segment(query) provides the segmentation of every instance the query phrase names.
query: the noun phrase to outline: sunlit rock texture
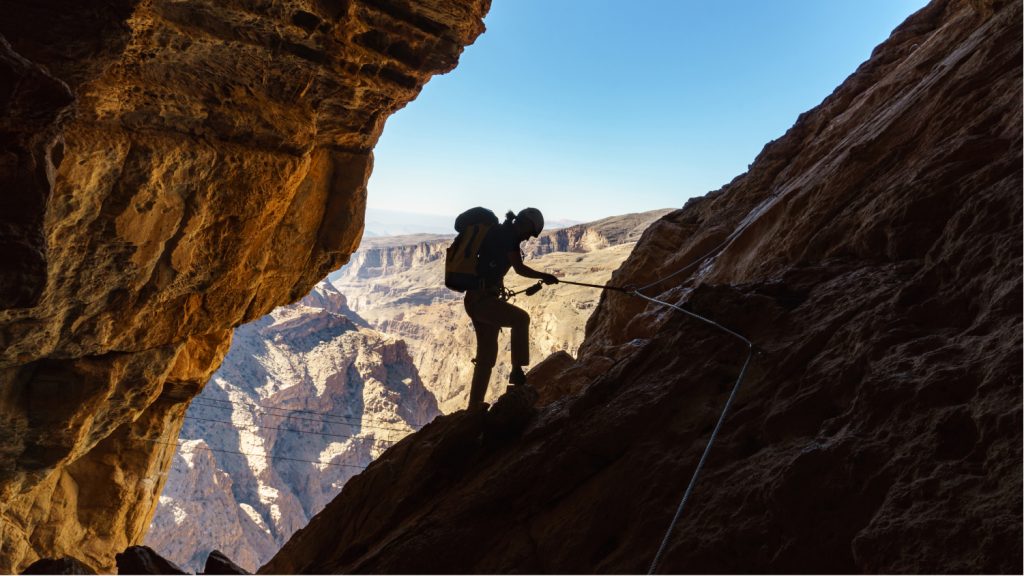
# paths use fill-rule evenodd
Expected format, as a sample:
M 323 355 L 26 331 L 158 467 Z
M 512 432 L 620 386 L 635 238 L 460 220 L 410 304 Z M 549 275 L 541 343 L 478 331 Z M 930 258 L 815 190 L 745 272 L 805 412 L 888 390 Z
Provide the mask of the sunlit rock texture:
M 434 396 L 425 390 L 404 342 L 366 328 L 371 324 L 348 307 L 348 298 L 327 282 L 321 282 L 303 300 L 235 330 L 231 349 L 218 372 L 191 405 L 179 439 L 186 444 L 174 460 L 146 543 L 184 568 L 200 571 L 209 551 L 219 549 L 251 571 L 268 561 L 286 540 L 337 494 L 344 482 L 393 443 L 439 414 Z M 474 338 L 459 295 L 442 286 L 443 253 L 452 238 L 420 235 L 368 240 L 336 276 L 362 301 L 360 308 L 377 327 L 392 329 L 415 345 L 419 362 L 432 368 L 432 385 L 453 395 L 449 410 L 464 407 Z M 663 210 L 615 217 L 549 232 L 524 246 L 532 264 L 580 281 L 603 282 L 620 265 L 646 226 L 669 211 Z M 539 360 L 554 350 L 577 351 L 585 322 L 597 302 L 598 291 L 562 284 L 533 297 L 516 300 L 534 314 L 534 354 Z M 341 467 L 267 459 L 274 454 L 306 460 L 327 460 Z M 505 388 L 501 378 L 495 378 L 491 399 Z M 423 298 L 424 290 L 437 298 Z
M 842 85 L 761 152 L 746 174 L 650 226 L 613 281 L 644 286 L 709 256 L 699 265 L 646 289 L 643 293 L 687 306 L 752 339 L 765 354 L 755 358 L 659 567 L 662 573 L 1020 573 L 1022 569 L 1022 255 L 1021 3 L 936 0 L 906 20 Z M 529 380 L 540 389 L 555 383 L 572 393 L 543 407 L 517 439 L 487 442 L 493 431 L 478 413 L 457 412 L 443 417 L 382 455 L 264 567 L 264 572 L 363 573 L 646 573 L 747 354 L 741 342 L 682 313 L 626 295 L 607 293 L 592 317 L 576 361 Z
M 200 572 L 211 550 L 220 550 L 248 571 L 256 571 L 298 529 L 337 495 L 344 483 L 388 447 L 439 414 L 434 396 L 425 390 L 403 342 L 357 325 L 346 317 L 345 298 L 329 284 L 323 281 L 304 299 L 236 329 L 230 350 L 220 368 L 187 410 L 179 441 L 183 445 L 174 459 L 146 544 L 182 567 Z
M 475 351 L 475 335 L 462 303 L 463 295 L 446 288 L 443 283 L 445 249 L 452 243 L 452 236 L 413 235 L 366 239 L 349 264 L 331 278 L 348 299 L 352 310 L 376 329 L 406 341 L 425 385 L 436 395 L 442 413 L 466 407 Z M 598 285 L 605 283 L 630 252 L 645 228 L 669 210 L 659 210 L 611 217 L 546 232 L 522 245 L 526 263 L 535 269 L 547 271 L 567 279 Z M 596 307 L 601 291 L 588 287 L 561 284 L 546 287 L 533 296 L 519 295 L 512 302 L 531 314 L 531 359 L 534 364 L 557 350 L 574 355 L 582 342 L 585 323 Z M 509 337 L 506 329 L 499 338 L 499 355 L 486 398 L 491 402 L 506 389 L 509 370 Z M 536 282 L 509 272 L 506 278 L 507 287 L 521 291 Z
M 306 294 L 318 280 L 345 262 L 359 240 L 373 148 L 389 115 L 411 101 L 432 75 L 453 69 L 463 48 L 481 33 L 488 0 L 278 0 L 119 0 L 88 2 L 0 0 L 0 182 L 3 186 L 0 219 L 0 452 L 0 571 L 15 571 L 38 558 L 72 555 L 105 572 L 114 569 L 113 554 L 143 539 L 174 450 L 139 438 L 176 439 L 188 400 L 200 390 L 227 350 L 232 328 Z

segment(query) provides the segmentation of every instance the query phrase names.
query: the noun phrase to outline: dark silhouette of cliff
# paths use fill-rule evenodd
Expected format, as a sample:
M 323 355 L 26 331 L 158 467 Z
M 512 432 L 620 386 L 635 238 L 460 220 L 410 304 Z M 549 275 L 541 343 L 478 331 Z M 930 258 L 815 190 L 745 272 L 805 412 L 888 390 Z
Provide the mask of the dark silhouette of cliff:
M 1021 572 L 1021 187 L 1021 2 L 935 1 L 908 19 L 820 106 L 800 116 L 784 137 L 768 144 L 745 175 L 653 224 L 612 282 L 643 285 L 664 277 L 712 251 L 704 265 L 647 289 L 647 294 L 687 306 L 749 337 L 766 352 L 754 361 L 661 564 L 664 572 Z M 262 571 L 408 573 L 441 572 L 646 572 L 737 375 L 746 351 L 725 335 L 686 316 L 625 294 L 608 292 L 589 322 L 587 338 L 576 360 L 561 355 L 530 375 L 531 385 L 567 395 L 510 419 L 493 414 L 459 412 L 440 418 L 386 452 L 288 543 Z

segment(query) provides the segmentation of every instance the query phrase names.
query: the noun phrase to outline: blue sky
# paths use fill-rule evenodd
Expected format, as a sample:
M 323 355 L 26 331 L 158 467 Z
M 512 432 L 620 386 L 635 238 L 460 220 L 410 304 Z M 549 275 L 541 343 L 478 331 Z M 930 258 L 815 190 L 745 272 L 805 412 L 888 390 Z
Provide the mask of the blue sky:
M 375 168 L 368 185 L 370 208 L 451 215 L 478 204 L 500 211 L 538 206 L 549 219 L 590 220 L 610 215 L 683 205 L 687 199 L 717 189 L 744 171 L 767 142 L 784 134 L 800 113 L 814 107 L 862 63 L 899 23 L 926 3 L 922 0 L 629 0 L 495 0 L 485 21 L 488 31 L 464 51 L 457 69 L 430 81 L 417 99 L 389 119 L 375 153 Z

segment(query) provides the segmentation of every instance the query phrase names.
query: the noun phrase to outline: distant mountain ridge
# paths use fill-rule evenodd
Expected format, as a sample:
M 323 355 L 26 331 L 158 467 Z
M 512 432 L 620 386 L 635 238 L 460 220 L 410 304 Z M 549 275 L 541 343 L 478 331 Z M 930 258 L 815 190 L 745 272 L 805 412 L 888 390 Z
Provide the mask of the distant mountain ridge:
M 419 233 L 404 235 L 377 237 L 364 237 L 359 248 L 352 256 L 348 264 L 328 276 L 329 281 L 344 284 L 352 279 L 392 275 L 442 258 L 447 247 L 454 237 L 454 233 L 435 234 Z M 526 257 L 538 257 L 553 252 L 590 252 L 598 249 L 637 241 L 644 230 L 655 220 L 668 213 L 671 209 L 658 210 L 607 217 L 593 222 L 575 224 L 561 228 L 545 230 L 536 238 L 523 243 L 522 249 Z
M 445 413 L 464 407 L 475 347 L 475 336 L 461 303 L 462 295 L 446 288 L 443 282 L 443 256 L 454 235 L 417 235 L 365 239 L 347 265 L 328 277 L 346 296 L 351 309 L 377 330 L 405 340 L 426 387 L 436 395 L 440 410 Z M 552 272 L 561 277 L 601 285 L 630 253 L 633 245 L 647 227 L 670 210 L 666 209 L 611 217 L 545 232 L 521 246 L 529 266 Z M 584 326 L 601 294 L 597 289 L 562 284 L 545 288 L 535 296 L 519 296 L 514 303 L 531 313 L 531 352 L 533 364 L 554 352 L 575 353 L 583 337 Z M 503 392 L 508 373 L 506 350 L 500 352 L 488 398 Z M 510 272 L 506 280 L 510 287 L 523 288 L 534 282 Z M 498 344 L 507 347 L 507 331 Z
M 402 236 L 421 234 L 447 234 L 452 232 L 456 214 L 445 215 L 418 213 L 376 208 L 366 208 L 363 239 L 372 238 Z M 566 219 L 551 219 L 546 224 L 546 229 L 554 229 L 568 227 L 579 223 L 581 221 Z M 502 216 L 501 212 L 496 211 L 496 215 Z

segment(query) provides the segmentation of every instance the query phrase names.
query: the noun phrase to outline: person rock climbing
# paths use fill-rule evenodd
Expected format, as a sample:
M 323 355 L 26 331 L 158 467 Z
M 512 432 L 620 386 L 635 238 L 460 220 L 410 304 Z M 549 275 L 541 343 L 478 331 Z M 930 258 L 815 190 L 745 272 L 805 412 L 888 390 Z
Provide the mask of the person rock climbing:
M 508 381 L 514 385 L 524 384 L 526 379 L 523 367 L 529 363 L 529 315 L 523 310 L 507 302 L 503 297 L 505 276 L 511 267 L 521 276 L 540 280 L 546 284 L 558 283 L 558 279 L 552 274 L 536 271 L 523 263 L 520 247 L 522 241 L 538 236 L 543 229 L 544 221 L 542 213 L 537 208 L 525 208 L 518 213 L 508 212 L 504 222 L 489 229 L 483 239 L 478 256 L 477 273 L 481 281 L 476 287 L 467 290 L 464 302 L 466 311 L 472 321 L 477 341 L 476 355 L 468 407 L 473 408 L 483 404 L 492 369 L 496 361 L 500 327 L 511 328 L 511 356 L 512 370 Z

